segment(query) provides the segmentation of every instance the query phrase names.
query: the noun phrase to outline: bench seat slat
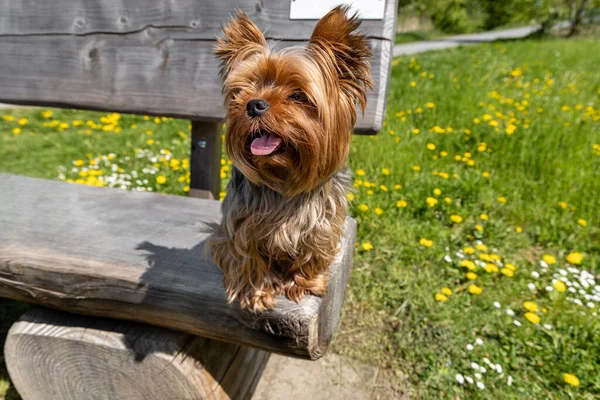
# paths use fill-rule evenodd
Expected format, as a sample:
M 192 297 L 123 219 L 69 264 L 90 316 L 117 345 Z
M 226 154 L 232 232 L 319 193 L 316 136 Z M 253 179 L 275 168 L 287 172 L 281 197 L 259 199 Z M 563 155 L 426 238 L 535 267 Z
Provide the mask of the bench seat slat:
M 312 359 L 320 357 L 326 350 L 337 324 L 351 268 L 355 240 L 356 222 L 348 218 L 340 256 L 332 268 L 328 294 L 323 298 L 307 296 L 299 305 L 279 296 L 275 310 L 256 315 L 240 310 L 237 304 L 227 304 L 220 270 L 204 256 L 205 223 L 220 221 L 219 202 L 181 197 L 84 186 L 53 181 L 0 174 L 0 296 L 36 303 L 77 313 L 126 319 L 162 326 L 206 337 L 255 347 L 283 354 Z

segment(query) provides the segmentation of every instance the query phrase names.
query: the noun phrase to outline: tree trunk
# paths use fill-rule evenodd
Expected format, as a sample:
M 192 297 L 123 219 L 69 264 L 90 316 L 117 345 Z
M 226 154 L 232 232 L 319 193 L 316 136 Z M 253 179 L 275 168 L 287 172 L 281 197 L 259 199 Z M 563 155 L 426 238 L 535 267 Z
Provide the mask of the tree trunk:
M 575 12 L 574 16 L 572 18 L 570 26 L 570 30 L 567 37 L 571 37 L 579 33 L 579 26 L 581 23 L 587 7 L 589 0 L 582 0 L 579 7 Z M 573 8 L 574 1 L 572 5 Z

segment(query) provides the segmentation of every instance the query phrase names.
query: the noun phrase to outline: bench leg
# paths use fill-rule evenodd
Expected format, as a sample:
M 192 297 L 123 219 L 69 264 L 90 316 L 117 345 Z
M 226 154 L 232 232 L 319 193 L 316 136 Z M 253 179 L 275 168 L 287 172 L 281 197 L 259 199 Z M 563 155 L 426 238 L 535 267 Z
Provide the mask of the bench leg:
M 26 400 L 71 400 L 104 399 L 109 400 L 190 399 L 250 399 L 259 380 L 270 353 L 250 348 L 202 338 L 148 325 L 103 318 L 81 316 L 42 308 L 34 308 L 23 315 L 10 329 L 5 346 L 5 359 L 10 376 L 19 394 Z
M 222 128 L 221 130 L 222 123 L 218 122 L 212 122 L 192 121 L 192 135 L 191 150 L 190 173 L 190 197 L 214 199 L 219 199 L 220 187 L 220 176 L 222 144 L 221 138 Z

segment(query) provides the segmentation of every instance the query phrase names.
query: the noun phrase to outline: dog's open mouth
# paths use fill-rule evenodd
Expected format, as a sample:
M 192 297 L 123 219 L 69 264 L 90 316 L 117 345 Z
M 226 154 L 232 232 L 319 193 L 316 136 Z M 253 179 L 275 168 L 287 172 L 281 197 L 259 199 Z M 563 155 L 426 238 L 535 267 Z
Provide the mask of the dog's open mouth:
M 252 135 L 250 146 L 250 150 L 253 155 L 262 156 L 269 155 L 273 153 L 280 147 L 282 143 L 282 139 L 277 135 L 273 133 L 263 130 L 261 130 Z

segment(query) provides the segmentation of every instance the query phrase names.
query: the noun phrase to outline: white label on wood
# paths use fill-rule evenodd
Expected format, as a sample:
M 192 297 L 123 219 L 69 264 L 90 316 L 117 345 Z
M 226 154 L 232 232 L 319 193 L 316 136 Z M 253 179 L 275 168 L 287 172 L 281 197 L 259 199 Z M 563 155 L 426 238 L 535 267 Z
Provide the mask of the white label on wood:
M 385 0 L 291 0 L 290 15 L 291 20 L 299 19 L 316 20 L 322 17 L 333 8 L 341 4 L 346 4 L 351 5 L 351 12 L 358 12 L 360 19 L 383 20 L 384 16 Z

